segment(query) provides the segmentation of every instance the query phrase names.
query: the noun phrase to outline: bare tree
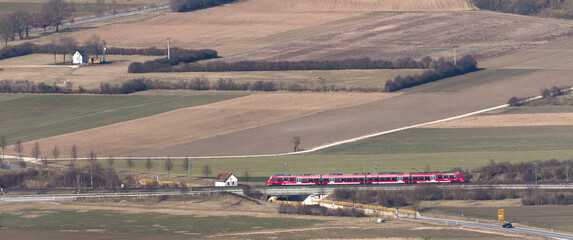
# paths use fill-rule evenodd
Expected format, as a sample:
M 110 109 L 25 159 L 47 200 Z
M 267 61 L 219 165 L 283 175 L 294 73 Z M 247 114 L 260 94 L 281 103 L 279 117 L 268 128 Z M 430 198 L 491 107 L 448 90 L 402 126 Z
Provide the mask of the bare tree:
M 31 151 L 32 156 L 36 159 L 36 163 L 38 159 L 41 154 L 40 146 L 39 142 L 36 141 L 34 144 L 34 145 Z
M 73 167 L 75 164 L 76 160 L 78 156 L 78 153 L 77 146 L 74 144 L 71 149 L 71 161 L 72 159 L 71 166 Z
M 91 150 L 88 156 L 88 160 L 92 166 L 97 162 L 97 156 L 95 152 L 93 151 L 95 150 Z
M 211 173 L 211 167 L 208 164 L 204 165 L 204 166 L 202 170 L 203 175 L 206 177 L 208 177 Z
M 100 44 L 102 41 L 99 35 L 92 35 L 90 38 L 86 39 L 86 40 L 84 43 L 86 47 L 86 52 L 89 56 L 93 56 L 95 53 L 95 55 L 97 59 L 100 49 Z
M 131 158 L 130 156 L 129 158 L 128 158 L 126 163 L 129 170 L 130 171 L 133 166 L 134 168 L 134 163 L 132 159 Z
M 183 161 L 181 165 L 181 166 L 184 171 L 188 171 L 190 168 L 191 167 L 190 160 L 187 156 Z
M 57 161 L 58 158 L 60 154 L 60 152 L 57 146 L 58 145 L 55 145 L 53 150 L 52 151 L 52 155 L 55 161 Z
M 65 20 L 69 19 L 72 15 L 71 10 L 68 3 L 62 0 L 50 0 L 49 2 L 43 5 L 43 12 L 47 13 L 50 17 L 50 25 L 54 26 L 56 28 L 56 32 L 59 32 L 59 27 L 63 24 Z
M 50 17 L 51 19 L 50 13 L 46 12 L 39 12 L 32 14 L 31 18 L 32 22 L 32 26 L 37 27 L 43 28 L 43 34 L 46 34 L 46 28 L 50 25 L 51 21 Z
M 8 42 L 10 40 L 12 40 L 13 42 L 14 36 L 14 27 L 15 29 L 14 19 L 9 17 L 4 17 L 6 18 L 0 19 L 0 34 L 2 34 L 4 38 L 5 44 L 6 46 Z
M 61 48 L 63 55 L 63 62 L 66 62 L 66 55 L 69 55 L 70 63 L 72 63 L 73 59 L 72 57 L 78 47 L 78 44 L 76 40 L 70 37 L 66 37 L 61 39 Z
M 145 167 L 148 171 L 148 176 L 150 179 L 150 171 L 153 167 L 153 163 L 150 158 L 147 158 L 146 162 L 145 163 Z
M 291 139 L 291 143 L 293 144 L 293 150 L 294 152 L 298 151 L 298 147 L 300 144 L 301 140 L 299 136 L 296 136 Z
M 111 155 L 111 153 L 108 158 L 107 163 L 109 168 L 113 168 L 114 164 L 114 159 Z
M 169 156 L 165 162 L 165 167 L 168 172 L 168 180 L 170 177 L 170 172 L 173 168 L 174 165 L 170 157 Z
M 4 159 L 5 158 L 4 153 L 5 153 L 5 149 L 7 145 L 6 137 L 5 136 L 1 136 L 0 139 L 0 148 L 2 148 L 2 159 Z
M 32 24 L 32 19 L 30 13 L 27 11 L 22 10 L 18 10 L 11 15 L 15 24 L 16 29 L 15 29 L 19 36 L 20 41 L 24 39 L 23 31 L 24 33 L 25 31 L 25 39 L 29 38 L 29 31 L 30 27 Z
M 245 168 L 244 176 L 245 182 L 249 182 L 250 175 L 247 168 L 246 170 Z

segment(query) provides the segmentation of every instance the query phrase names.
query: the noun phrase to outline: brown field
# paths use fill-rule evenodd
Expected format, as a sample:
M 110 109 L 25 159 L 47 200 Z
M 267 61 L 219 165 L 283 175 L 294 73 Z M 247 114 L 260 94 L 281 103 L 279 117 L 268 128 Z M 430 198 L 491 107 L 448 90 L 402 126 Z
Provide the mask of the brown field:
M 483 57 L 495 56 L 522 48 L 538 45 L 558 37 L 571 34 L 572 22 L 477 11 L 470 11 L 466 1 L 401 1 L 391 0 L 333 1 L 284 1 L 251 0 L 189 13 L 172 13 L 145 21 L 128 24 L 120 24 L 81 32 L 73 36 L 81 42 L 93 34 L 97 34 L 107 41 L 109 46 L 142 48 L 151 46 L 166 47 L 166 37 L 170 37 L 172 46 L 188 48 L 213 48 L 228 60 L 256 59 L 277 60 L 324 59 L 364 57 L 392 59 L 397 56 L 419 57 L 429 55 L 434 57 L 445 56 L 452 57 L 452 46 L 457 46 L 460 54 L 470 53 Z
M 109 46 L 132 47 L 165 46 L 165 35 L 172 38 L 172 46 L 210 48 L 220 51 L 228 59 L 297 59 L 363 56 L 378 57 L 404 55 L 420 56 L 427 55 L 437 56 L 451 54 L 451 46 L 458 45 L 458 54 L 471 53 L 483 56 L 490 56 L 526 48 L 528 50 L 479 62 L 485 70 L 405 90 L 405 94 L 371 98 L 367 93 L 362 101 L 345 105 L 325 104 L 331 100 L 312 97 L 305 102 L 306 106 L 320 106 L 314 109 L 293 109 L 292 102 L 299 102 L 299 95 L 270 95 L 264 99 L 280 99 L 279 103 L 260 99 L 245 105 L 240 99 L 225 102 L 229 107 L 205 107 L 183 110 L 129 122 L 129 129 L 120 124 L 42 140 L 42 146 L 79 144 L 106 154 L 112 153 L 145 156 L 208 156 L 278 153 L 291 151 L 290 140 L 293 136 L 301 136 L 304 149 L 360 136 L 454 116 L 503 104 L 511 97 L 536 95 L 541 87 L 570 84 L 570 66 L 564 63 L 556 69 L 544 64 L 552 59 L 571 60 L 573 40 L 566 37 L 572 30 L 572 21 L 546 19 L 478 11 L 440 11 L 412 12 L 375 12 L 361 1 L 274 1 L 250 0 L 190 13 L 172 13 L 137 23 L 123 24 L 77 32 L 78 40 L 98 33 L 107 41 Z M 85 71 L 96 87 L 98 79 L 125 78 L 119 74 L 122 66 L 116 66 L 107 73 L 105 68 L 99 66 L 92 68 L 80 68 L 73 73 Z M 176 119 L 181 118 L 181 113 L 210 109 L 203 119 L 177 124 Z M 336 4 L 347 4 L 351 2 L 356 5 L 339 10 Z M 333 93 L 331 99 L 349 99 Z M 280 4 L 290 3 L 289 8 Z M 245 115 L 245 106 L 250 108 Z
M 366 94 L 356 93 L 259 93 L 236 99 L 202 106 L 178 110 L 153 116 L 69 134 L 38 140 L 42 146 L 50 146 L 55 144 L 62 147 L 76 144 L 81 151 L 78 156 L 86 156 L 90 150 L 116 156 L 137 155 L 138 152 L 164 148 L 179 144 L 183 144 L 201 139 L 245 130 L 303 117 L 330 110 L 346 108 L 371 102 L 394 96 L 399 94 L 377 93 Z M 23 145 L 25 149 L 32 149 L 32 143 L 28 143 Z M 66 157 L 68 153 L 62 153 L 62 157 Z M 11 152 L 11 148 L 7 148 L 7 152 Z M 286 145 L 290 145 L 287 138 Z M 174 152 L 171 156 L 175 156 Z

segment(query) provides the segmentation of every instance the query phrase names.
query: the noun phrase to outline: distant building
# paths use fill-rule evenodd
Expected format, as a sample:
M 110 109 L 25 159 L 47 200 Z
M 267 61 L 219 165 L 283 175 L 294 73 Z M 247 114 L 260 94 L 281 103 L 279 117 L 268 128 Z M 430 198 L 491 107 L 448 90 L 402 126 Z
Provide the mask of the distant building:
M 215 181 L 215 185 L 216 187 L 231 186 L 237 186 L 238 184 L 238 180 L 232 173 L 228 172 L 222 172 L 216 177 Z
M 72 63 L 75 64 L 80 64 L 84 63 L 83 61 L 83 57 L 79 51 L 75 51 L 77 52 L 73 55 L 72 59 Z

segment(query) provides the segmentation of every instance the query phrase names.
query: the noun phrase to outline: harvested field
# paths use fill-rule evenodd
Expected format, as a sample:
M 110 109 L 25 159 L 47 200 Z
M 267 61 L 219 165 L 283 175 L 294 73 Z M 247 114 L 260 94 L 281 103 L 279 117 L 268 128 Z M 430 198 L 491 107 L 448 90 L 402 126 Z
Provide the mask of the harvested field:
M 75 143 L 80 151 L 79 156 L 86 156 L 90 150 L 107 155 L 120 156 L 118 155 L 129 156 L 139 152 L 168 147 L 179 144 L 183 144 L 200 139 L 244 130 L 272 124 L 291 119 L 299 118 L 329 110 L 346 108 L 398 95 L 392 94 L 374 93 L 370 94 L 350 93 L 283 93 L 267 94 L 261 93 L 222 102 L 196 107 L 181 109 L 162 114 L 83 131 L 38 140 L 41 146 L 48 146 L 57 145 L 61 148 L 69 148 Z M 32 149 L 33 142 L 24 143 L 24 149 Z M 191 154 L 179 152 L 170 156 Z M 285 145 L 289 146 L 290 138 L 285 140 Z M 63 152 L 61 157 L 67 157 L 67 153 Z M 185 147 L 179 150 L 185 151 Z
M 472 54 L 482 57 L 496 56 L 523 48 L 539 45 L 558 37 L 571 34 L 572 22 L 552 19 L 545 19 L 471 10 L 466 1 L 459 0 L 425 1 L 372 0 L 352 1 L 298 1 L 294 0 L 284 1 L 250 0 L 189 13 L 172 13 L 145 21 L 129 24 L 123 24 L 86 31 L 75 36 L 81 42 L 93 34 L 98 34 L 107 40 L 109 46 L 128 47 L 165 47 L 165 36 L 170 36 L 172 46 L 188 48 L 212 48 L 229 60 L 276 60 L 331 59 L 366 57 L 391 59 L 398 56 L 422 57 L 428 55 L 434 57 L 446 56 L 451 59 L 453 46 L 457 46 L 460 54 Z M 138 36 L 131 38 L 124 36 Z

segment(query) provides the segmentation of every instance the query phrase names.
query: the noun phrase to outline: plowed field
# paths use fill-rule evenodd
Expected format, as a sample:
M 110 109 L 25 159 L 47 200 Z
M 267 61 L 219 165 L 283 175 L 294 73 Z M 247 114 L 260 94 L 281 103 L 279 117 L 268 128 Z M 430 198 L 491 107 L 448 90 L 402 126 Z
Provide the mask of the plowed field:
M 188 13 L 171 13 L 145 21 L 127 24 L 120 24 L 82 32 L 73 36 L 82 42 L 96 33 L 106 40 L 109 46 L 141 48 L 153 46 L 165 48 L 167 36 L 171 39 L 171 46 L 187 48 L 210 48 L 216 50 L 228 60 L 284 60 L 356 58 L 363 57 L 392 59 L 398 56 L 422 57 L 427 56 L 452 58 L 452 46 L 457 46 L 460 55 L 470 53 L 485 58 L 545 43 L 549 40 L 571 33 L 572 22 L 553 19 L 546 19 L 479 11 L 471 11 L 466 0 L 352 0 L 315 0 L 311 1 L 284 0 L 249 0 Z

